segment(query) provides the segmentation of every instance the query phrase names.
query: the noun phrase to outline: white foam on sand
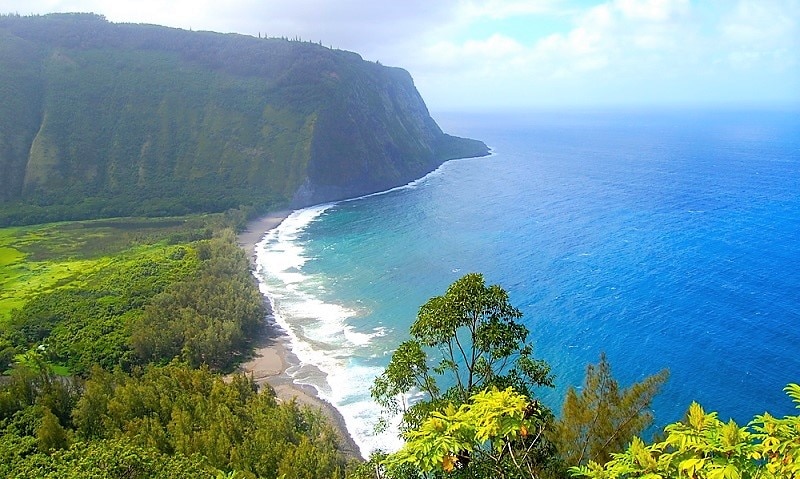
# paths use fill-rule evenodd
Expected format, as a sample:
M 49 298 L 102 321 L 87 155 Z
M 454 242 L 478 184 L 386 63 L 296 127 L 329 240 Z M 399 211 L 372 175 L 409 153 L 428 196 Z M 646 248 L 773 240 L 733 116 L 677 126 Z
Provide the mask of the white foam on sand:
M 377 434 L 373 430 L 381 418 L 381 409 L 372 399 L 369 392 L 376 376 L 383 372 L 383 368 L 364 365 L 359 359 L 376 358 L 376 352 L 370 348 L 373 339 L 386 335 L 389 330 L 380 326 L 369 332 L 359 331 L 350 324 L 359 314 L 356 308 L 324 301 L 318 296 L 329 278 L 313 275 L 302 270 L 311 258 L 307 257 L 302 236 L 308 226 L 337 204 L 329 203 L 298 210 L 289 215 L 279 226 L 269 231 L 255 249 L 257 257 L 257 275 L 261 290 L 270 300 L 276 322 L 288 335 L 292 352 L 301 364 L 286 371 L 296 383 L 313 386 L 321 398 L 331 403 L 340 411 L 351 435 L 365 458 L 374 450 L 394 451 L 403 445 L 398 432 L 398 418 L 394 418 L 386 429 Z M 417 188 L 428 181 L 442 176 L 452 162 L 446 162 L 426 176 L 399 187 L 342 201 L 349 202 L 399 191 Z M 406 400 L 415 401 L 410 395 Z
M 366 366 L 359 363 L 359 357 L 371 357 L 369 346 L 373 339 L 387 334 L 383 327 L 366 332 L 357 330 L 349 323 L 358 313 L 344 305 L 324 301 L 315 294 L 323 289 L 326 278 L 303 271 L 308 260 L 302 237 L 303 231 L 333 205 L 329 204 L 299 210 L 291 214 L 281 225 L 267 233 L 262 241 L 256 246 L 257 262 L 257 275 L 262 293 L 270 298 L 276 323 L 283 328 L 289 337 L 292 353 L 299 359 L 299 364 L 286 370 L 296 383 L 309 385 L 315 388 L 319 396 L 334 405 L 344 417 L 348 430 L 364 456 L 377 449 L 392 450 L 399 448 L 402 443 L 397 436 L 397 428 L 392 428 L 377 436 L 372 432 L 381 415 L 380 407 L 370 397 L 369 390 L 376 376 L 382 372 L 382 368 Z

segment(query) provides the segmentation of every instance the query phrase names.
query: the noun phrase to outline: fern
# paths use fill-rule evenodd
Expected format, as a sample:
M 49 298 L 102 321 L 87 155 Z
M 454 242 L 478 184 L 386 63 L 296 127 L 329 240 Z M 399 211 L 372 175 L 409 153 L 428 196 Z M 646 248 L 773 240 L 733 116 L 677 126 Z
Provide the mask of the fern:
M 800 409 L 800 385 L 793 383 L 791 383 L 785 387 L 784 390 L 792 399 L 796 404 L 796 408 Z
M 767 413 L 757 416 L 745 427 L 740 427 L 734 422 L 722 423 L 714 412 L 706 413 L 699 404 L 693 403 L 689 409 L 686 423 L 680 422 L 666 426 L 667 439 L 648 446 L 636 437 L 624 453 L 614 455 L 613 459 L 602 466 L 592 462 L 585 466 L 570 468 L 572 476 L 596 479 L 671 478 L 678 477 L 720 479 L 800 479 L 800 416 L 789 416 L 779 419 Z M 800 409 L 800 386 L 790 383 L 785 390 Z

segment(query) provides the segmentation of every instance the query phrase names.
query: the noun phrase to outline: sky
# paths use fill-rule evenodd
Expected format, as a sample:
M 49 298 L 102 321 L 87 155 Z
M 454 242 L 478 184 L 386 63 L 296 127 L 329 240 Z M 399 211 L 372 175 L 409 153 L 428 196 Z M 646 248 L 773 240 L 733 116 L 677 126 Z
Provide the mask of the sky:
M 150 23 L 187 29 L 297 38 L 356 52 L 366 59 L 408 69 L 431 111 L 539 107 L 658 106 L 715 106 L 800 105 L 800 0 L 403 0 L 382 2 L 369 0 L 0 0 L 0 13 L 39 14 L 54 12 L 95 12 L 114 22 Z

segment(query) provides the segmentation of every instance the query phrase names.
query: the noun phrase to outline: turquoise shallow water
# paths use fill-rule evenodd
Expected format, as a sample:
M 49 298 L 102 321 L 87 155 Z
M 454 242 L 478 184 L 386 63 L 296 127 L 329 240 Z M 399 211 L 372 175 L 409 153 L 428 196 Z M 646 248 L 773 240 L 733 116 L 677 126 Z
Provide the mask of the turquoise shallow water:
M 546 402 L 557 409 L 567 386 L 581 384 L 585 366 L 606 350 L 616 376 L 625 384 L 668 367 L 672 378 L 654 404 L 658 424 L 678 420 L 692 400 L 742 422 L 765 410 L 786 415 L 794 410 L 781 388 L 800 379 L 800 114 L 778 111 L 634 111 L 554 112 L 516 114 L 442 115 L 437 119 L 445 131 L 486 141 L 494 150 L 493 157 L 451 161 L 425 179 L 381 195 L 301 210 L 267 235 L 259 250 L 261 289 L 274 301 L 278 321 L 289 331 L 302 366 L 293 371 L 295 380 L 313 385 L 341 410 L 363 451 L 398 445 L 391 432 L 377 438 L 370 433 L 378 411 L 369 399 L 368 388 L 408 329 L 420 305 L 466 272 L 477 271 L 509 291 L 513 302 L 523 310 L 538 355 L 552 364 L 558 387 L 541 393 Z

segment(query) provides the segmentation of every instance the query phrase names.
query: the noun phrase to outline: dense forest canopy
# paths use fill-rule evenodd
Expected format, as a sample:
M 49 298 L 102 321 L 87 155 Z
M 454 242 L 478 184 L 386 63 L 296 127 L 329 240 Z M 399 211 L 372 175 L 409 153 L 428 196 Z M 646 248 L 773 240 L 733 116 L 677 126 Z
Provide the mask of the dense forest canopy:
M 266 313 L 263 299 L 250 272 L 250 264 L 229 227 L 236 217 L 221 214 L 171 218 L 130 218 L 57 223 L 0 229 L 0 477 L 123 477 L 127 478 L 230 477 L 343 477 L 348 460 L 333 429 L 320 413 L 290 401 L 279 402 L 269 386 L 259 392 L 252 380 L 241 375 L 223 376 L 250 354 Z M 298 468 L 296 464 L 314 464 L 314 468 Z
M 406 183 L 427 173 L 447 159 L 487 154 L 485 144 L 444 134 L 435 123 L 406 71 L 362 60 L 357 54 L 327 48 L 313 43 L 183 30 L 149 25 L 115 24 L 93 14 L 57 14 L 31 17 L 0 16 L 0 113 L 0 201 L 3 205 L 0 224 L 33 224 L 45 221 L 133 215 L 157 216 L 223 211 L 243 205 L 262 210 L 279 204 L 303 205 L 369 193 Z

